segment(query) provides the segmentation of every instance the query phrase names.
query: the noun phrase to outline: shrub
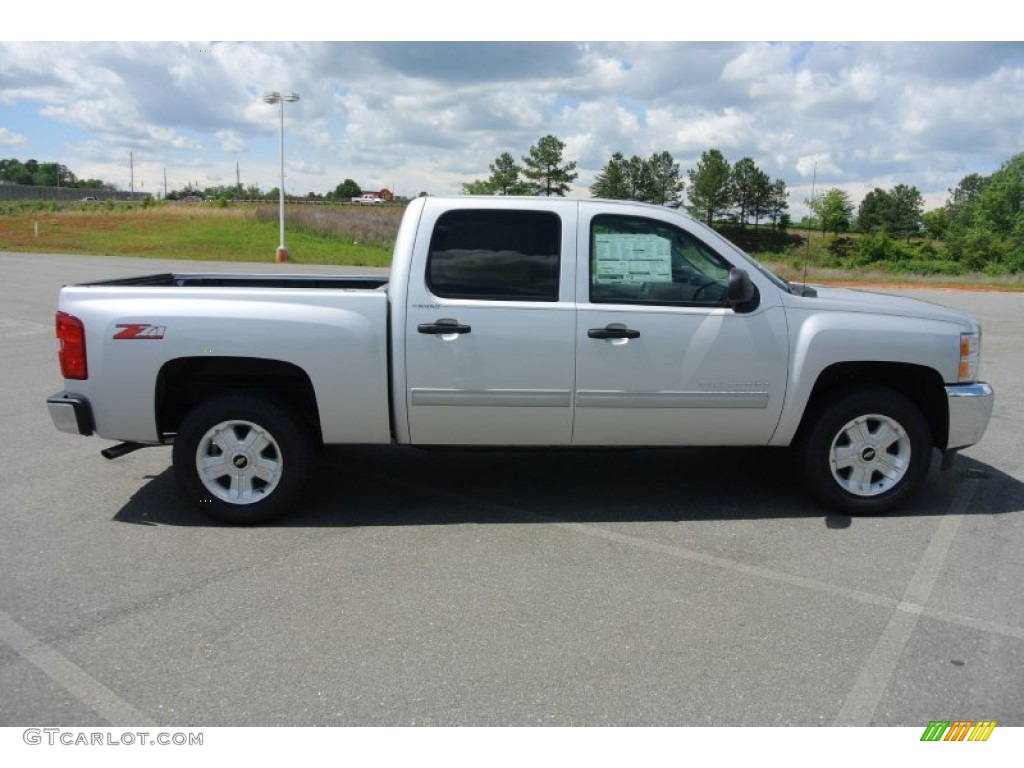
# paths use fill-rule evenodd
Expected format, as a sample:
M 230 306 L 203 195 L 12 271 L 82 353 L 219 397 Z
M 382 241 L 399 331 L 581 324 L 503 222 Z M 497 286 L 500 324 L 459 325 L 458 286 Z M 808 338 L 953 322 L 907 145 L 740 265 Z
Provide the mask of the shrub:
M 912 251 L 879 228 L 864 235 L 857 240 L 853 255 L 847 260 L 847 266 L 854 267 L 860 267 L 883 262 L 900 262 L 909 261 L 912 257 Z
M 955 276 L 966 272 L 962 264 L 947 260 L 928 260 L 913 259 L 899 262 L 885 262 L 881 267 L 889 274 L 911 274 L 924 276 L 945 275 Z
M 925 261 L 939 259 L 939 251 L 931 241 L 924 241 L 917 244 L 913 250 L 912 258 L 916 260 Z
M 963 264 L 971 271 L 981 271 L 993 264 L 997 264 L 1003 261 L 1006 249 L 1005 245 L 997 233 L 985 226 L 974 226 L 959 234 L 949 244 L 949 252 L 952 257 Z

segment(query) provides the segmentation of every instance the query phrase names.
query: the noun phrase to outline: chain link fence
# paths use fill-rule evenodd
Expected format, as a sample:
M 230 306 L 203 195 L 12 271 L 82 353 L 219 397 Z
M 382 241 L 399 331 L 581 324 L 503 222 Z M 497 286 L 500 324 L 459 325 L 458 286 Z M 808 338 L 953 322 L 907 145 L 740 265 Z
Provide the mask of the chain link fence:
M 123 201 L 142 201 L 144 193 L 78 188 L 33 186 L 0 182 L 0 202 L 32 200 L 57 201 L 80 201 L 87 200 L 104 201 L 108 200 Z

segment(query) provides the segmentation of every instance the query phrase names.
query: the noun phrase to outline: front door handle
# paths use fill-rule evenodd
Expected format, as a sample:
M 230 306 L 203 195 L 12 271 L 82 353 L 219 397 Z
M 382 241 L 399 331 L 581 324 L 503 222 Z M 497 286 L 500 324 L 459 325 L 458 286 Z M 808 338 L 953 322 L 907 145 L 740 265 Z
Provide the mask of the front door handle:
M 613 324 L 602 328 L 597 328 L 589 329 L 587 333 L 589 338 L 600 339 L 634 339 L 640 337 L 640 331 L 629 328 L 619 324 Z
M 419 324 L 417 328 L 418 332 L 424 334 L 438 334 L 442 335 L 455 334 L 466 334 L 471 332 L 471 326 L 458 323 L 457 319 L 443 318 L 433 323 L 427 323 Z

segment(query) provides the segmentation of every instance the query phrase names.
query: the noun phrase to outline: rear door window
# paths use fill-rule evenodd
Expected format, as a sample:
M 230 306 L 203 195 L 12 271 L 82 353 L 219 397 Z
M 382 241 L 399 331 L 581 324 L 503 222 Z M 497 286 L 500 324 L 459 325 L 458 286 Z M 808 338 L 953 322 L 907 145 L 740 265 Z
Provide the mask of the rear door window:
M 504 301 L 557 301 L 559 290 L 561 220 L 556 213 L 542 211 L 456 210 L 444 213 L 438 220 L 431 238 L 426 273 L 427 286 L 436 297 Z

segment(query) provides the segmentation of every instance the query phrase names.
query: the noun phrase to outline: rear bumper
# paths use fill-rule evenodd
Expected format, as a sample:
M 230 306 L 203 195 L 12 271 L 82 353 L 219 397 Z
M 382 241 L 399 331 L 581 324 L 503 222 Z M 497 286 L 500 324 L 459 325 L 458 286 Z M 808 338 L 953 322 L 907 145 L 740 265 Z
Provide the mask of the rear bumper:
M 980 440 L 990 422 L 994 401 L 994 393 L 990 385 L 979 382 L 973 384 L 945 386 L 948 404 L 949 424 L 946 451 L 952 451 L 972 445 Z
M 50 396 L 47 400 L 48 411 L 55 427 L 60 431 L 88 436 L 93 434 L 95 427 L 91 407 L 88 401 L 84 396 L 73 393 L 60 392 Z

